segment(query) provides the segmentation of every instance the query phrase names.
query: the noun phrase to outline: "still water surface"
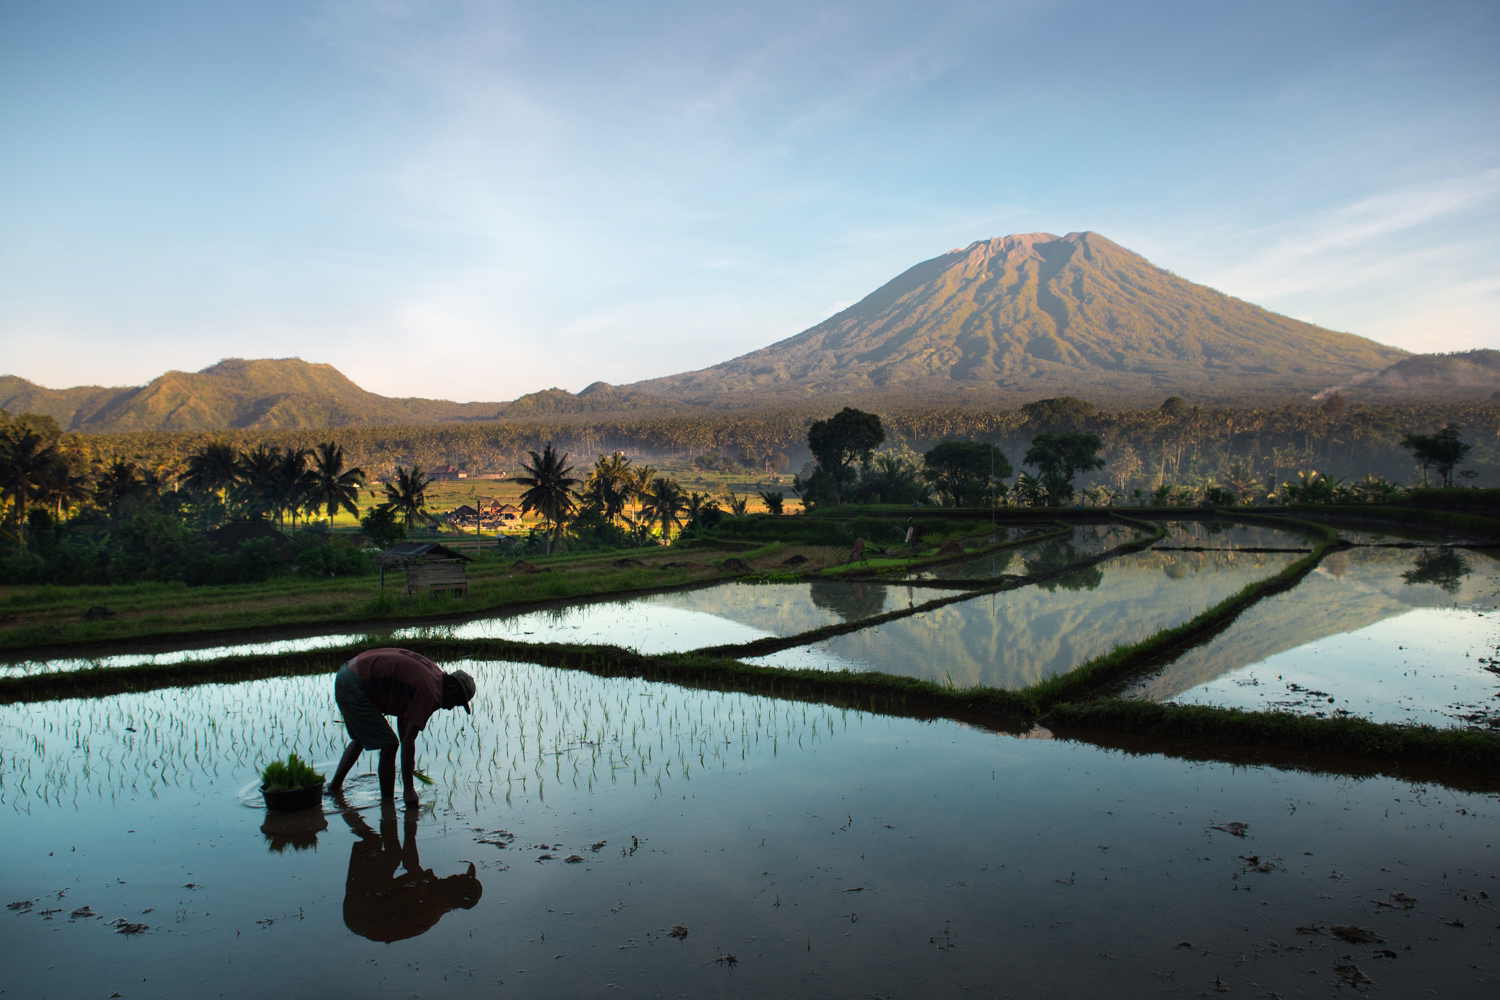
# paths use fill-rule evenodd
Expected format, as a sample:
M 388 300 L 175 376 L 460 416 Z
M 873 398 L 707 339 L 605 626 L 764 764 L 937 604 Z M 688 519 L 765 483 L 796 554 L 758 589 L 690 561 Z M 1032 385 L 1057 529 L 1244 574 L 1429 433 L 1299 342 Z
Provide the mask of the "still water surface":
M 1384 995 L 1484 996 L 1495 992 L 1494 899 L 1500 897 L 1496 791 L 1201 762 L 792 703 L 502 663 L 464 663 L 479 682 L 475 716 L 441 712 L 422 739 L 419 763 L 432 779 L 419 814 L 381 813 L 365 776 L 351 788 L 351 806 L 269 824 L 252 787 L 260 763 L 291 748 L 329 763 L 342 742 L 330 677 L 306 677 L 0 708 L 0 890 L 9 902 L 0 991 L 25 997 L 378 995 L 507 996 L 1070 996 L 1335 994 L 1371 979 Z M 1338 939 L 1352 927 L 1369 934 L 1364 944 Z
M 1275 573 L 1299 557 L 1295 553 L 1177 552 L 1149 551 L 1125 555 L 1042 584 L 977 597 L 881 625 L 746 661 L 789 668 L 871 670 L 966 686 L 978 685 L 1016 689 L 1068 671 L 1088 660 L 1188 620 L 1252 582 Z M 1017 556 L 1023 573 L 1072 561 L 1066 546 L 1043 546 Z M 920 605 L 929 592 L 902 587 L 872 584 L 867 599 L 871 604 L 889 604 L 893 596 Z
M 1157 674 L 1133 686 L 1126 696 L 1251 709 L 1276 709 L 1325 716 L 1347 713 L 1379 721 L 1492 727 L 1500 723 L 1500 560 L 1481 550 L 1356 548 L 1332 554 L 1294 589 L 1256 603 L 1210 643 L 1189 651 Z

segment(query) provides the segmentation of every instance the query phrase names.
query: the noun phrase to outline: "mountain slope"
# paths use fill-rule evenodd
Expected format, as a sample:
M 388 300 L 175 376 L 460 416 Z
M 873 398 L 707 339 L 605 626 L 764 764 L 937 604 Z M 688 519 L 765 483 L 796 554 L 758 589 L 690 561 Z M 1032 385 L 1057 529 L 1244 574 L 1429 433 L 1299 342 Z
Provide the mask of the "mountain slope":
M 259 429 L 432 422 L 492 418 L 499 409 L 500 403 L 459 403 L 415 398 L 397 399 L 366 392 L 330 365 L 308 363 L 295 358 L 272 360 L 227 359 L 196 373 L 168 372 L 142 387 L 47 389 L 13 376 L 0 376 L 0 407 L 13 413 L 32 412 L 52 415 L 65 430 L 92 432 L 217 430 L 233 428 Z
M 1310 394 L 1360 374 L 1382 369 L 1405 356 L 1406 352 L 1288 318 L 1177 277 L 1099 235 L 1031 233 L 982 241 L 914 266 L 852 306 L 792 338 L 707 369 L 638 383 L 625 388 L 678 397 L 685 402 L 722 404 L 736 395 L 800 396 L 902 392 L 926 396 L 958 394 L 1033 399 L 1061 391 L 1102 401 L 1188 392 L 1195 397 Z
M 1437 398 L 1483 400 L 1500 399 L 1500 350 L 1478 349 L 1459 353 L 1412 355 L 1372 375 L 1356 377 L 1337 389 L 1348 398 L 1376 402 L 1415 398 Z

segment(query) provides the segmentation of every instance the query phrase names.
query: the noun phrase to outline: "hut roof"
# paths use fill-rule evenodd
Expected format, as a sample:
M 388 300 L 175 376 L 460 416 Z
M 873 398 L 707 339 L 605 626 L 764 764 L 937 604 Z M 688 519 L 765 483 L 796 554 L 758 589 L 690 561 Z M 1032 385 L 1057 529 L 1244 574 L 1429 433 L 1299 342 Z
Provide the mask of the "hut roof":
M 288 550 L 290 542 L 286 535 L 267 522 L 263 521 L 244 521 L 227 524 L 208 532 L 206 537 L 215 550 L 222 553 L 237 551 L 240 546 L 247 541 L 264 538 L 270 538 L 283 558 L 290 559 L 291 555 Z
M 383 552 L 375 560 L 381 565 L 388 567 L 421 560 L 440 559 L 460 559 L 466 561 L 472 561 L 470 557 L 437 543 L 427 542 L 402 542 Z

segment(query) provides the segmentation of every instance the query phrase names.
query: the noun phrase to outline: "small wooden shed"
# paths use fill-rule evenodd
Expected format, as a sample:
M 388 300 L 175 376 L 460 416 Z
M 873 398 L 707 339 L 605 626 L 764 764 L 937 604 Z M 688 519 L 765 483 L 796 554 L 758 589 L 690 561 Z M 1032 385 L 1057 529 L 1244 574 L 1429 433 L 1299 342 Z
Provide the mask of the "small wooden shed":
M 382 592 L 386 568 L 404 568 L 407 595 L 412 596 L 424 592 L 448 592 L 457 597 L 467 596 L 466 562 L 471 561 L 469 557 L 440 544 L 429 542 L 403 542 L 381 553 L 376 560 L 380 568 Z

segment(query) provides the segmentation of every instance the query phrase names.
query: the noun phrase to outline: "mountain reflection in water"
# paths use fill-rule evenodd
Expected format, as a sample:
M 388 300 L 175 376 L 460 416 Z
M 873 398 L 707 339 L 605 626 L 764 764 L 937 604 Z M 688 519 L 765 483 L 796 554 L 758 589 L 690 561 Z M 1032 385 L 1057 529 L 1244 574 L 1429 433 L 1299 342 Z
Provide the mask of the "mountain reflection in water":
M 1358 547 L 1331 554 L 1292 590 L 1268 597 L 1248 608 L 1224 631 L 1183 653 L 1160 670 L 1125 687 L 1123 697 L 1261 710 L 1270 709 L 1328 715 L 1350 713 L 1382 722 L 1416 722 L 1444 726 L 1460 722 L 1483 725 L 1496 716 L 1495 678 L 1483 656 L 1500 645 L 1494 610 L 1500 606 L 1500 560 L 1485 552 Z
M 396 808 L 392 801 L 381 806 L 380 832 L 376 833 L 357 810 L 347 808 L 342 815 L 358 838 L 351 849 L 343 918 L 350 931 L 369 939 L 388 943 L 418 936 L 435 926 L 444 915 L 454 909 L 475 907 L 483 892 L 473 862 L 468 863 L 468 872 L 442 877 L 422 867 L 416 843 L 418 810 L 405 810 L 404 838 L 398 838 Z

